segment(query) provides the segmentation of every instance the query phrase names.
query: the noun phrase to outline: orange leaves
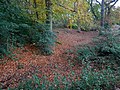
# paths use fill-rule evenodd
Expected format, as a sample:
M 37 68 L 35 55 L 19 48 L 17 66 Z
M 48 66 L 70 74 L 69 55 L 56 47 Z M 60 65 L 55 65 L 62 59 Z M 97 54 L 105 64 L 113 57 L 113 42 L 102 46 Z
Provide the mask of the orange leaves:
M 73 30 L 63 30 L 59 29 L 61 30 L 55 30 L 55 32 L 59 32 L 58 35 L 58 41 L 59 41 L 63 44 L 57 44 L 54 49 L 54 54 L 49 56 L 44 56 L 40 55 L 36 48 L 33 46 L 28 45 L 23 48 L 25 49 L 17 48 L 15 52 L 17 57 L 20 57 L 18 61 L 9 61 L 4 64 L 0 64 L 0 82 L 5 89 L 6 89 L 9 87 L 13 87 L 17 86 L 20 81 L 29 78 L 33 78 L 31 77 L 35 74 L 40 78 L 43 76 L 47 76 L 48 80 L 53 81 L 55 74 L 56 73 L 61 74 L 59 75 L 66 76 L 71 75 L 71 67 L 66 59 L 68 59 L 68 56 L 74 57 L 74 54 L 68 54 L 70 55 L 63 53 L 67 50 L 71 49 L 76 46 L 82 44 L 87 44 L 91 42 L 92 41 L 92 37 L 96 36 L 99 33 L 95 32 L 82 32 L 78 33 L 77 31 Z M 72 70 L 76 73 L 76 75 L 80 73 L 81 71 L 81 67 L 78 68 L 78 66 L 72 66 Z M 72 79 L 77 80 L 75 79 L 80 77 L 73 76 Z

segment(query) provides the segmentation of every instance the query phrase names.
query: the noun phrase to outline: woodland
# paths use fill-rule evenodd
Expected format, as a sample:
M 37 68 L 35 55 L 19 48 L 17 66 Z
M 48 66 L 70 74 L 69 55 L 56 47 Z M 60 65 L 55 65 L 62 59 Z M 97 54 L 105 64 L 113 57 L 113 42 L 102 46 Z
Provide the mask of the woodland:
M 0 90 L 120 90 L 120 29 L 120 6 L 115 6 L 120 0 L 0 0 Z

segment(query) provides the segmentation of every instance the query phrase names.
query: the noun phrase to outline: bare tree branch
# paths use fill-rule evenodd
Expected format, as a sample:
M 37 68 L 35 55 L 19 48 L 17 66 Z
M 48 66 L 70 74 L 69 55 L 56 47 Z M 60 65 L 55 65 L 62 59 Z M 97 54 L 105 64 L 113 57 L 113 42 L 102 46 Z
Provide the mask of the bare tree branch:
M 109 5 L 114 2 L 117 2 L 119 0 L 112 0 L 109 2 L 104 4 Z
M 77 12 L 73 9 L 68 7 L 61 4 L 60 3 L 58 0 L 56 0 L 56 4 L 59 6 L 72 12 Z
M 105 3 L 106 7 L 105 9 L 109 8 L 110 9 L 118 2 L 118 0 L 112 0 L 112 1 L 110 1 L 109 3 Z M 109 4 L 113 3 L 112 5 Z M 114 3 L 113 3 L 114 2 Z M 110 6 L 109 5 L 110 5 Z
M 91 12 L 92 12 L 96 20 L 97 18 L 98 20 L 98 17 L 95 13 L 93 5 L 93 0 L 91 0 L 88 2 L 91 8 Z
M 114 0 L 114 1 L 115 1 L 114 4 L 112 4 L 110 8 L 111 8 L 119 1 L 117 0 L 116 1 Z
M 96 1 L 101 7 L 101 3 L 97 0 Z

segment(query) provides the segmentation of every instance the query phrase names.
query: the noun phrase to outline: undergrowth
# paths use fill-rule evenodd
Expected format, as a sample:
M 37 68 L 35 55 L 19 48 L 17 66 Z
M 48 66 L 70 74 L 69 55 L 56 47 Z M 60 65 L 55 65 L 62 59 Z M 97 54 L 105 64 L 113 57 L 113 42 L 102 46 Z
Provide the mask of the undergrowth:
M 38 78 L 35 74 L 32 79 L 27 80 L 20 83 L 18 87 L 13 89 L 8 89 L 11 90 L 23 90 L 21 89 L 26 90 L 115 90 L 115 86 L 119 77 L 116 77 L 114 73 L 115 73 L 114 71 L 109 68 L 104 70 L 98 71 L 96 69 L 92 69 L 89 64 L 88 66 L 87 64 L 87 66 L 83 68 L 82 72 L 79 76 L 81 77 L 80 80 L 71 80 L 70 76 L 69 78 L 64 76 L 58 75 L 57 74 L 54 76 L 54 80 L 52 81 L 48 81 L 47 78 L 48 77 Z
M 116 80 L 118 79 L 114 76 L 114 72 L 110 69 L 109 68 L 105 70 L 96 71 L 98 70 L 91 68 L 90 66 L 88 67 L 84 67 L 84 69 L 82 71 L 81 76 L 81 80 L 76 81 L 74 85 L 71 90 L 77 90 L 75 89 L 80 90 L 114 90 L 115 88 Z
M 112 64 L 116 65 L 120 65 L 120 55 L 119 57 L 120 53 L 120 41 L 119 43 L 120 39 L 119 34 L 117 35 L 113 35 L 112 33 L 110 34 L 104 34 L 104 36 L 99 36 L 98 38 L 94 39 L 94 41 L 95 45 L 91 46 L 85 46 L 84 48 L 77 50 L 77 54 L 76 61 L 79 61 L 77 62 L 82 63 L 82 61 L 88 62 L 89 61 L 96 63 L 102 64 L 102 63 L 107 65 L 109 64 L 114 65 Z
M 76 60 L 78 64 L 82 65 L 83 68 L 80 75 L 76 75 L 80 77 L 80 80 L 69 80 L 70 78 L 56 74 L 54 78 L 54 81 L 51 82 L 49 81 L 45 78 L 38 78 L 37 76 L 33 76 L 33 79 L 32 79 L 20 84 L 18 88 L 12 90 L 28 89 L 29 90 L 115 90 L 117 87 L 117 85 L 120 81 L 120 71 L 119 64 L 120 66 L 119 55 L 119 35 L 115 36 L 111 34 L 105 35 L 104 33 L 104 36 L 101 36 L 95 40 L 95 44 L 91 46 L 87 46 L 81 49 L 78 49 L 77 52 L 77 56 L 75 60 Z M 73 72 L 75 71 L 70 71 Z
M 120 41 L 119 43 L 120 37 L 118 32 L 118 34 L 112 33 L 104 33 L 101 37 L 101 34 L 98 38 L 94 39 L 94 45 L 89 46 L 85 46 L 84 48 L 77 50 L 77 55 L 76 59 L 75 59 L 77 63 L 82 64 L 84 66 L 83 73 L 83 77 L 81 79 L 83 86 L 79 86 L 84 89 L 81 90 L 115 90 L 115 88 L 117 84 L 120 80 L 120 66 L 119 68 L 120 62 Z
M 29 17 L 25 11 L 24 13 L 24 9 L 19 6 L 17 0 L 0 0 L 0 58 L 3 58 L 5 56 L 11 55 L 14 48 L 14 47 L 18 46 L 16 47 L 24 46 L 26 44 L 33 44 L 38 47 L 43 54 L 47 54 L 47 55 L 52 53 L 52 46 L 53 46 L 55 41 L 55 37 L 54 33 L 49 31 L 48 27 L 43 24 L 36 22 Z
M 117 82 L 120 82 L 120 67 L 119 69 L 120 61 L 120 42 L 119 35 L 115 35 L 110 33 L 108 34 L 104 34 L 104 36 L 100 36 L 99 38 L 95 40 L 95 45 L 91 46 L 92 47 L 88 46 L 81 49 L 77 50 L 77 55 L 76 59 L 77 63 L 81 64 L 83 67 L 81 75 L 78 75 L 82 78 L 81 79 L 76 81 L 68 81 L 66 78 L 68 77 L 61 76 L 61 80 L 60 81 L 58 77 L 61 75 L 56 75 L 53 82 L 50 82 L 45 79 L 47 78 L 41 78 L 41 79 L 34 75 L 32 79 L 21 83 L 18 88 L 12 89 L 15 90 L 62 90 L 60 89 L 67 90 L 114 90 Z M 18 46 L 22 46 L 29 43 L 29 44 L 33 44 L 38 47 L 43 54 L 47 54 L 48 55 L 52 53 L 52 46 L 54 45 L 55 39 L 55 34 L 47 29 L 49 28 L 42 24 L 35 22 L 29 17 L 28 17 L 26 13 L 23 13 L 22 9 L 16 4 L 15 5 L 16 0 L 0 0 L 0 31 L 1 29 L 0 36 L 0 58 L 2 58 L 11 54 L 12 48 Z

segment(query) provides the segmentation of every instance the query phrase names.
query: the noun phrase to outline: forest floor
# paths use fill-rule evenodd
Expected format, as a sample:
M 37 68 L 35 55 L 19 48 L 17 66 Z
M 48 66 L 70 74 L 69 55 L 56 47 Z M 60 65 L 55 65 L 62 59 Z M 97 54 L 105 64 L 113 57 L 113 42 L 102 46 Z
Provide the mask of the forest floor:
M 84 32 L 85 31 L 77 32 L 76 30 L 58 29 L 57 30 L 53 30 L 57 33 L 57 42 L 59 42 L 60 43 L 56 43 L 55 47 L 53 48 L 54 50 L 54 54 L 47 56 L 39 55 L 39 53 L 35 47 L 31 45 L 27 45 L 23 48 L 17 48 L 17 50 L 15 52 L 16 56 L 18 60 L 10 60 L 8 57 L 4 58 L 5 63 L 1 63 L 0 66 L 0 87 L 4 88 L 2 89 L 6 89 L 9 87 L 13 87 L 17 86 L 19 82 L 23 80 L 32 78 L 32 75 L 36 74 L 40 78 L 45 75 L 48 79 L 52 81 L 56 72 L 64 76 L 68 76 L 70 74 L 71 68 L 76 74 L 74 75 L 80 74 L 82 67 L 83 66 L 80 66 L 76 65 L 70 68 L 70 66 L 68 62 L 70 56 L 71 59 L 74 55 L 75 54 L 71 53 L 67 54 L 67 51 L 68 53 L 70 49 L 74 49 L 76 46 L 81 45 L 88 44 L 92 43 L 92 39 L 98 35 L 98 32 L 96 31 Z M 75 79 L 77 77 L 75 76 L 71 78 Z

